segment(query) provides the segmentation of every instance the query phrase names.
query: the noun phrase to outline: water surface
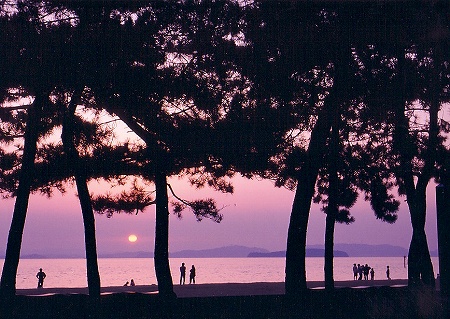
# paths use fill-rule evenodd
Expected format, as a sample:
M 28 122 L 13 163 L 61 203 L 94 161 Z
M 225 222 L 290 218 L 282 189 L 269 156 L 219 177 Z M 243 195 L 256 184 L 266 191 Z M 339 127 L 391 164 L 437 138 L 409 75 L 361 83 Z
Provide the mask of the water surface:
M 284 281 L 285 258 L 171 258 L 170 263 L 173 280 L 176 285 L 179 281 L 179 267 L 183 261 L 189 271 L 193 263 L 196 268 L 196 283 L 223 283 L 236 282 L 240 283 L 261 282 L 280 282 Z M 87 287 L 86 270 L 86 263 L 84 259 L 22 259 L 19 264 L 17 279 L 17 289 L 36 288 L 37 282 L 36 274 L 41 267 L 47 275 L 43 287 Z M 142 284 L 148 285 L 157 284 L 154 269 L 153 258 L 100 258 L 98 262 L 101 281 L 101 287 L 122 285 L 133 278 L 137 285 Z M 334 259 L 334 278 L 338 281 L 353 279 L 352 269 L 353 263 L 367 264 L 375 269 L 375 279 L 385 279 L 386 266 L 390 265 L 392 279 L 407 279 L 407 270 L 404 266 L 402 257 L 339 257 Z M 308 257 L 306 261 L 307 273 L 307 281 L 323 281 L 323 271 L 324 259 L 320 257 Z M 432 260 L 436 276 L 438 272 L 438 258 L 433 256 Z M 4 265 L 1 258 L 0 265 Z

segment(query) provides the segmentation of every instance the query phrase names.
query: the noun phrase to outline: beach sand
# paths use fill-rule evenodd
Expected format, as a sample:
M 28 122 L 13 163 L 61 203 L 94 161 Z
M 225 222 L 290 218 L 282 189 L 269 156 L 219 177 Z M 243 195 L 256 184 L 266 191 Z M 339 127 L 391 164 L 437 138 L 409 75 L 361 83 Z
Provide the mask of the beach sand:
M 385 319 L 398 318 L 448 318 L 449 299 L 442 297 L 438 291 L 424 287 L 407 287 L 407 280 L 370 280 L 368 281 L 343 281 L 335 282 L 336 289 L 332 291 L 325 290 L 323 281 L 308 282 L 309 289 L 296 296 L 285 296 L 283 282 L 231 283 L 223 283 L 174 285 L 174 290 L 179 298 L 160 298 L 157 285 L 118 286 L 101 288 L 102 295 L 99 303 L 91 304 L 87 288 L 61 288 L 19 289 L 15 298 L 10 302 L 0 303 L 0 319 L 79 319 L 84 318 L 107 319 L 201 319 L 205 318 L 280 319 L 305 318 L 311 319 L 336 318 L 354 319 L 369 318 Z
M 270 295 L 285 295 L 284 282 L 257 282 L 253 283 L 224 283 L 196 284 L 174 285 L 174 290 L 177 296 L 181 298 L 202 297 L 235 296 Z M 362 288 L 387 286 L 396 287 L 407 286 L 407 279 L 394 279 L 392 280 L 362 280 L 340 281 L 335 282 L 335 288 Z M 17 295 L 34 296 L 47 296 L 57 294 L 63 295 L 76 294 L 88 294 L 88 288 L 52 288 L 30 289 L 17 289 Z M 158 294 L 158 285 L 138 285 L 136 286 L 120 286 L 102 287 L 100 292 L 104 295 L 115 293 L 127 293 Z M 324 281 L 309 281 L 307 284 L 308 288 L 315 289 L 324 289 Z

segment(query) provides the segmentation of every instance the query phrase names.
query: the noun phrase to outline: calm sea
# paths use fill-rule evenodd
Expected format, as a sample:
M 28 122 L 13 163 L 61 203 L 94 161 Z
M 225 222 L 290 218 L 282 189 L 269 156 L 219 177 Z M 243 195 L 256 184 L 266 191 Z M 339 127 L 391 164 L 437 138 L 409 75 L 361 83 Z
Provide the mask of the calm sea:
M 257 282 L 280 282 L 284 281 L 285 258 L 170 258 L 170 264 L 174 283 L 179 282 L 179 266 L 185 261 L 188 271 L 193 263 L 196 268 L 196 283 L 217 283 L 238 282 L 242 283 Z M 41 267 L 47 275 L 43 287 L 87 287 L 86 272 L 86 264 L 84 259 L 22 259 L 19 264 L 17 279 L 17 289 L 35 288 L 37 284 L 36 274 Z M 122 285 L 133 278 L 137 285 L 142 284 L 148 285 L 156 284 L 153 259 L 141 258 L 99 258 L 99 269 L 101 280 L 101 286 L 117 286 Z M 334 277 L 336 281 L 353 280 L 352 267 L 353 263 L 367 264 L 375 269 L 375 279 L 384 279 L 386 266 L 390 266 L 391 279 L 407 279 L 407 270 L 404 266 L 403 257 L 343 257 L 334 259 Z M 306 259 L 307 275 L 307 281 L 323 281 L 323 258 L 311 257 Z M 438 273 L 438 257 L 432 257 L 435 275 Z M 2 267 L 4 259 L 0 259 L 0 264 Z

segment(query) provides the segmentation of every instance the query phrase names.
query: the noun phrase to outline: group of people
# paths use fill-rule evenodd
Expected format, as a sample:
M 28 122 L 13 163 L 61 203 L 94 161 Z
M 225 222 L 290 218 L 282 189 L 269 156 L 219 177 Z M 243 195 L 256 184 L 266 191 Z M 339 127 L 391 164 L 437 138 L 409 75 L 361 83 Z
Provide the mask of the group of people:
M 125 286 L 129 286 L 127 285 L 134 286 L 135 286 L 134 278 L 133 280 L 132 278 L 130 282 L 126 281 L 127 282 L 123 285 Z
M 374 280 L 375 273 L 374 268 L 372 268 L 366 264 L 365 265 L 361 264 L 354 264 L 353 267 L 353 279 L 356 280 L 363 280 L 361 279 L 368 280 L 369 278 L 369 273 L 370 275 L 370 279 L 373 280 Z
M 180 285 L 185 284 L 186 270 L 185 263 L 182 263 L 180 267 Z M 193 264 L 190 270 L 189 283 L 189 284 L 193 283 L 194 285 L 195 283 L 196 270 L 194 265 Z
M 368 280 L 369 278 L 369 273 L 371 278 L 369 279 L 374 280 L 375 273 L 374 268 L 372 268 L 366 264 L 365 265 L 361 264 L 353 264 L 353 279 L 356 280 Z M 386 276 L 389 281 L 390 279 L 390 271 L 389 264 L 386 269 Z

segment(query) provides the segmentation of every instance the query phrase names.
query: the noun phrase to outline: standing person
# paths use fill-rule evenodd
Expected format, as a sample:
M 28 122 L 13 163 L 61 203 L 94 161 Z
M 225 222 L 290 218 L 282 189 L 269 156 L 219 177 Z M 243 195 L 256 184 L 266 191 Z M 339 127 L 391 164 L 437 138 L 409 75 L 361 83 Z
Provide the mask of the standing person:
M 358 269 L 356 265 L 356 264 L 357 263 L 353 264 L 353 276 L 354 274 L 353 279 L 356 280 L 357 280 L 358 274 Z
M 387 266 L 386 273 L 387 279 L 390 280 L 391 280 L 390 275 L 390 270 L 389 266 Z
M 37 272 L 36 278 L 38 278 L 38 284 L 37 288 L 43 288 L 43 284 L 44 280 L 46 277 L 45 271 L 44 273 L 41 267 L 38 273 Z
M 358 273 L 358 280 L 362 280 L 363 268 L 359 263 L 357 267 Z
M 364 280 L 368 280 L 370 268 L 367 263 L 366 265 L 365 263 L 365 266 L 363 268 Z
M 186 263 L 182 263 L 180 269 L 180 285 L 185 284 L 186 269 L 185 264 Z
M 374 276 L 375 272 L 374 273 L 374 268 L 371 268 L 370 272 L 371 280 L 374 280 Z
M 192 268 L 190 270 L 190 282 L 188 283 L 192 284 L 191 283 L 195 284 L 195 280 L 196 272 L 194 265 L 192 265 Z

